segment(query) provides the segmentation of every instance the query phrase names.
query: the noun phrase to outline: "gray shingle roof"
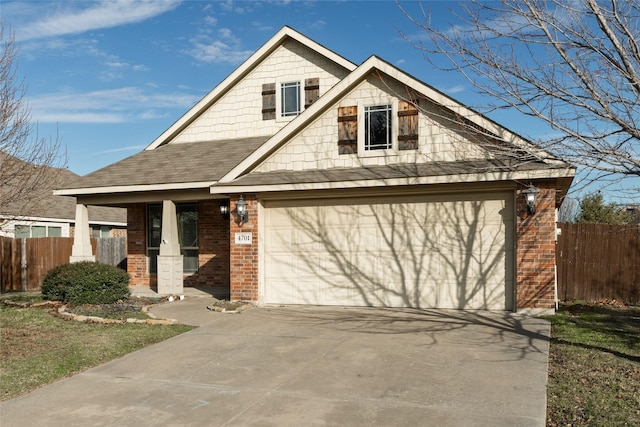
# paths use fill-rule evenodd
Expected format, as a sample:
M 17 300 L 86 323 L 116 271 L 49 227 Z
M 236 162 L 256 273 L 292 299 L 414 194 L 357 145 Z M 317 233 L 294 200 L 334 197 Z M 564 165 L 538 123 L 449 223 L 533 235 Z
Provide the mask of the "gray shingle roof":
M 495 159 L 460 161 L 452 162 L 435 162 L 423 164 L 404 164 L 347 168 L 336 168 L 321 170 L 287 171 L 265 172 L 261 173 L 253 172 L 238 178 L 230 183 L 220 184 L 226 186 L 271 185 L 313 183 L 385 179 L 410 178 L 493 172 L 501 172 L 560 169 L 567 168 L 568 164 L 558 163 L 553 165 L 538 161 L 533 161 L 515 165 L 509 162 Z
M 200 182 L 213 182 L 218 180 L 266 141 L 269 137 L 265 136 L 252 138 L 173 144 L 164 145 L 152 150 L 145 150 L 130 157 L 84 176 L 66 185 L 60 189 L 72 189 L 112 186 L 124 186 Z
M 52 195 L 54 188 L 66 185 L 80 178 L 78 175 L 66 169 L 32 165 L 30 167 L 42 169 L 45 177 L 39 184 L 46 182 L 47 185 L 40 185 L 30 193 L 28 199 L 22 198 L 3 204 L 0 208 L 0 216 L 9 217 L 15 217 L 19 216 L 45 218 L 64 220 L 75 220 L 76 197 Z M 89 218 L 90 222 L 98 221 L 110 223 L 127 223 L 127 209 L 97 206 L 89 206 Z M 17 167 L 27 167 L 29 164 L 13 158 L 12 166 Z M 11 185 L 7 185 L 2 191 L 11 191 Z

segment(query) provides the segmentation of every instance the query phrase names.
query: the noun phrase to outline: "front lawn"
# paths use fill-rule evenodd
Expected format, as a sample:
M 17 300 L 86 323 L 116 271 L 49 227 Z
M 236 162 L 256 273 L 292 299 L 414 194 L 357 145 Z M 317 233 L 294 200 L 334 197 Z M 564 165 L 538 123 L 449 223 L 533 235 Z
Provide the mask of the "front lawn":
M 569 304 L 562 306 L 556 315 L 546 318 L 552 322 L 547 399 L 547 426 L 640 426 L 640 307 L 628 307 L 599 304 Z
M 50 314 L 46 308 L 23 308 L 0 305 L 0 400 L 5 400 L 33 390 L 41 386 L 98 365 L 144 347 L 164 340 L 192 329 L 190 326 L 178 325 L 112 324 L 85 323 L 63 320 Z

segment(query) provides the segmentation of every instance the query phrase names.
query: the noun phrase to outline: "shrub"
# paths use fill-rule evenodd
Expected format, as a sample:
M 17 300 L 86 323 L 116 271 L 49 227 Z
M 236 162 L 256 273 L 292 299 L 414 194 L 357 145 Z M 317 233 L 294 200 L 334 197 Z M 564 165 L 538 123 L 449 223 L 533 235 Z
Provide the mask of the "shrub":
M 110 265 L 86 261 L 60 265 L 49 271 L 43 281 L 42 288 L 42 295 L 49 300 L 56 300 L 75 305 L 88 304 L 109 304 L 129 297 L 129 275 L 124 271 Z

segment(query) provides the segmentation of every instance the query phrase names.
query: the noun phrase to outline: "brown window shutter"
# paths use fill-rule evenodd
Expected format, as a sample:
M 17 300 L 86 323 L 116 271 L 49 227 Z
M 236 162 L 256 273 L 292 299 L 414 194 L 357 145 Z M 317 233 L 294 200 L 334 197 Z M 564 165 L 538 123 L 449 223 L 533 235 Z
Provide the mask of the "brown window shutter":
M 339 154 L 350 154 L 357 153 L 357 106 L 351 106 L 347 107 L 338 107 L 338 150 Z
M 271 120 L 276 118 L 276 83 L 270 83 L 268 84 L 262 84 L 262 114 L 263 120 Z
M 316 101 L 319 97 L 319 78 L 310 78 L 305 80 L 305 88 L 304 86 L 305 94 L 305 108 L 307 108 Z
M 414 150 L 418 148 L 418 116 L 417 101 L 399 101 L 398 104 L 398 146 L 399 150 Z

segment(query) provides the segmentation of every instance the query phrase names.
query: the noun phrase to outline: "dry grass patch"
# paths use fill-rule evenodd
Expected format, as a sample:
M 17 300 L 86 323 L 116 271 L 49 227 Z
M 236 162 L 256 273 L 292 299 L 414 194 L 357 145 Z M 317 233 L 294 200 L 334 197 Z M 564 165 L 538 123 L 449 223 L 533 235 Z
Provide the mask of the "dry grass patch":
M 48 309 L 15 307 L 0 305 L 0 328 L 1 332 L 0 353 L 0 399 L 5 400 L 33 390 L 41 386 L 98 365 L 144 347 L 164 340 L 192 329 L 190 326 L 179 325 L 163 326 L 139 324 L 103 324 L 66 321 L 51 315 Z
M 557 314 L 548 318 L 552 323 L 552 336 L 550 348 L 547 419 L 547 426 L 640 426 L 640 307 L 629 307 L 600 304 L 569 304 L 561 307 Z

